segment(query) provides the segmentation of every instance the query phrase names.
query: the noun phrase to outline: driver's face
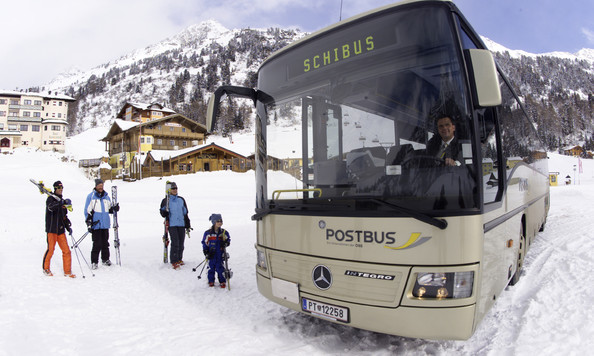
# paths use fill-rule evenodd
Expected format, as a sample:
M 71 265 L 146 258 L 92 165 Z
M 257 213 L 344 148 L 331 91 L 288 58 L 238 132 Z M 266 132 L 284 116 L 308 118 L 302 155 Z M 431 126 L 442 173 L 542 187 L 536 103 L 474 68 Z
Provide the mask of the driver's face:
M 443 141 L 447 142 L 448 141 L 454 137 L 455 129 L 455 125 L 454 125 L 449 117 L 443 117 L 438 120 L 437 125 L 438 131 Z

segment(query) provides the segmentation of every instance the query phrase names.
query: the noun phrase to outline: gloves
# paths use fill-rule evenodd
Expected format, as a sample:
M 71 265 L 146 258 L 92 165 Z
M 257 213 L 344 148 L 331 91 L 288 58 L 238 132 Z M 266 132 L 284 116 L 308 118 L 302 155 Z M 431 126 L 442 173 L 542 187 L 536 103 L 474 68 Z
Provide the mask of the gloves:
M 205 249 L 203 251 L 204 256 L 207 257 L 209 255 L 209 251 Z
M 92 214 L 88 214 L 86 219 L 85 221 L 89 232 L 92 232 L 93 223 L 92 218 Z
M 110 213 L 118 212 L 120 210 L 119 203 L 116 203 L 116 204 L 112 206 L 109 210 Z
M 70 233 L 68 234 L 72 235 L 71 223 L 69 219 L 67 217 L 64 219 L 64 223 L 65 229 Z
M 225 240 L 224 242 L 224 246 L 227 247 L 230 245 L 230 241 L 229 240 Z
M 71 212 L 72 210 L 72 203 L 70 199 L 64 199 L 66 200 L 62 200 L 62 204 L 67 210 Z

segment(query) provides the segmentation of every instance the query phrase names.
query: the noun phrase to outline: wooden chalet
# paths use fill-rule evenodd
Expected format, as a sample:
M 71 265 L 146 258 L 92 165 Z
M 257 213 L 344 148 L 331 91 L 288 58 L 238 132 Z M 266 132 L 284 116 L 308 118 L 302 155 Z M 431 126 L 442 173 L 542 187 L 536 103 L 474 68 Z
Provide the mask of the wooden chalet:
M 562 151 L 564 155 L 578 157 L 583 155 L 584 151 L 583 147 L 582 147 L 578 145 L 575 146 L 562 148 Z
M 195 147 L 177 151 L 171 151 L 155 150 L 148 152 L 142 166 L 143 176 L 163 176 L 201 172 L 228 170 L 238 172 L 245 172 L 252 168 L 252 162 L 242 155 L 212 143 L 211 144 L 199 147 Z
M 139 122 L 116 119 L 107 134 L 102 140 L 106 143 L 106 150 L 109 155 L 109 164 L 112 166 L 114 177 L 130 175 L 131 162 L 140 152 L 140 157 L 153 150 L 177 150 L 199 146 L 204 144 L 207 133 L 205 126 L 189 119 L 180 114 L 175 114 L 143 122 Z
M 177 114 L 174 110 L 167 108 L 160 104 L 156 103 L 147 104 L 145 103 L 138 103 L 126 102 L 116 117 L 125 121 L 141 122 L 142 123 L 159 119 L 170 115 Z

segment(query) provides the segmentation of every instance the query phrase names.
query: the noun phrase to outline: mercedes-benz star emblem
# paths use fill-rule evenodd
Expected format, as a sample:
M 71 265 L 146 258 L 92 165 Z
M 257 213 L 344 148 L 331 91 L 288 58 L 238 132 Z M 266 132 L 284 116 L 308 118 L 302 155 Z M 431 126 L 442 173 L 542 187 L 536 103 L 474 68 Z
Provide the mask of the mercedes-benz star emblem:
M 329 289 L 332 284 L 332 275 L 330 271 L 326 266 L 322 265 L 317 265 L 312 272 L 312 277 L 314 285 L 321 290 L 325 290 Z

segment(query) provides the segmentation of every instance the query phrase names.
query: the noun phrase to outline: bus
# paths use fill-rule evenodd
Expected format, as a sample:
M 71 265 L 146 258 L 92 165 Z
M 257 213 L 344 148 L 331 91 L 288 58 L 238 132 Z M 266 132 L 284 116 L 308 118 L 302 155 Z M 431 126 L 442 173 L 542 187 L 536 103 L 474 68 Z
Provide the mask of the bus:
M 222 99 L 229 96 L 251 99 L 255 106 L 255 158 L 256 200 L 253 218 L 256 222 L 256 278 L 259 292 L 270 300 L 298 312 L 356 328 L 414 338 L 463 340 L 470 338 L 506 286 L 518 283 L 525 255 L 538 232 L 544 228 L 549 207 L 547 152 L 521 101 L 477 33 L 451 1 L 403 1 L 345 20 L 301 39 L 272 54 L 259 68 L 257 87 L 221 86 L 211 95 L 207 117 L 207 129 L 213 132 Z M 444 151 L 436 145 L 441 141 L 450 143 Z

